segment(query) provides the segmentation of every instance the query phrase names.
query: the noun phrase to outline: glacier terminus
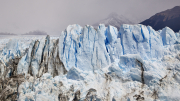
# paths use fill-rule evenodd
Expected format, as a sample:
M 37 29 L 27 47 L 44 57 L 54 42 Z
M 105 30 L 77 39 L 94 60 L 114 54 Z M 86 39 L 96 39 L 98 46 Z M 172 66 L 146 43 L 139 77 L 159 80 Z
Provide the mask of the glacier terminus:
M 87 25 L 83 27 L 75 23 L 74 25 L 70 25 L 60 34 L 58 38 L 55 38 L 48 36 L 42 38 L 32 39 L 13 39 L 9 40 L 4 47 L 0 47 L 0 101 L 15 101 L 13 100 L 22 101 L 179 101 L 180 99 L 180 32 L 175 32 L 167 26 L 161 30 L 155 31 L 152 27 L 139 24 L 133 25 L 123 24 L 119 29 L 109 25 L 107 28 L 104 24 L 100 24 L 97 29 Z M 1 43 L 6 42 L 1 39 Z

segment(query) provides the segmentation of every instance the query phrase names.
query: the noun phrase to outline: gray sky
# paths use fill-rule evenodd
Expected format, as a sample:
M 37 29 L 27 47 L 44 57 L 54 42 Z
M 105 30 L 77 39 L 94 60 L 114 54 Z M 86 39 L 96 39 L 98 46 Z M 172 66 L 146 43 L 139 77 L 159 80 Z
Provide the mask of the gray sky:
M 0 0 L 0 32 L 8 32 L 18 34 L 22 34 L 31 31 L 37 30 L 41 30 L 46 32 L 51 35 L 58 35 L 70 24 L 79 24 L 83 26 L 87 24 L 91 25 L 107 17 L 110 13 L 115 12 L 120 15 L 123 15 L 131 19 L 138 19 L 137 21 L 142 20 L 140 21 L 147 19 L 151 16 L 158 12 L 163 11 L 167 9 L 173 8 L 175 6 L 179 6 L 180 4 L 180 0 Z

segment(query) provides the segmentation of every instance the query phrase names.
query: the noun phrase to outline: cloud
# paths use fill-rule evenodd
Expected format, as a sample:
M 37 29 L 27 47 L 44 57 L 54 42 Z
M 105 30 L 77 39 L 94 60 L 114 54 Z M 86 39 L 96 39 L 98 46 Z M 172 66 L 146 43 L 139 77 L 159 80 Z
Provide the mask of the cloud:
M 175 6 L 180 3 L 180 1 L 178 0 L 150 0 L 146 1 L 142 0 L 25 0 L 27 1 L 21 0 L 0 0 L 0 32 L 8 32 L 12 33 L 21 34 L 31 31 L 36 30 L 41 30 L 45 31 L 49 34 L 60 34 L 62 30 L 63 30 L 70 24 L 75 24 L 75 23 L 79 24 L 83 26 L 87 24 L 91 25 L 98 21 L 107 17 L 111 12 L 115 12 L 120 15 L 128 16 L 130 19 L 135 17 L 136 18 L 142 20 L 146 19 L 158 12 L 171 8 Z

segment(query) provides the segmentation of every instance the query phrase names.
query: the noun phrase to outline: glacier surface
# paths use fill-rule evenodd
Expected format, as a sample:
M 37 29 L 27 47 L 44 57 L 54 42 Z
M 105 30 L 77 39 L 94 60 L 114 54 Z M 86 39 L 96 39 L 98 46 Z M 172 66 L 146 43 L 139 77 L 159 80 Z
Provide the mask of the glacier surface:
M 175 33 L 171 29 L 167 27 L 156 32 L 152 27 L 139 24 L 137 25 L 130 25 L 124 24 L 118 29 L 112 26 L 105 27 L 105 25 L 100 24 L 97 30 L 87 24 L 84 28 L 76 24 L 70 25 L 61 33 L 59 38 L 52 38 L 49 36 L 36 40 L 31 40 L 28 46 L 23 44 L 20 40 L 10 40 L 4 48 L 0 52 L 0 80 L 2 85 L 0 87 L 0 100 L 13 98 L 22 101 L 98 101 L 136 101 L 134 100 L 143 101 L 152 101 L 157 100 L 170 101 L 180 100 L 179 93 L 180 95 L 180 32 Z M 8 79 L 10 83 L 5 83 Z M 16 81 L 19 83 L 11 82 L 11 81 Z

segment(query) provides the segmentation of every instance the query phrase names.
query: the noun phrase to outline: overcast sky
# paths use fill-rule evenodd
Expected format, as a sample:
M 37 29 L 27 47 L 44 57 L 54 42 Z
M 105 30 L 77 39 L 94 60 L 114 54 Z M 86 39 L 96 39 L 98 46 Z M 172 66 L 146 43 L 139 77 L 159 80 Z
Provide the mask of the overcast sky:
M 133 19 L 137 19 L 137 21 L 143 20 L 147 19 L 158 12 L 163 11 L 167 9 L 173 8 L 175 6 L 179 6 L 180 4 L 180 0 L 0 0 L 0 32 L 8 32 L 18 34 L 22 34 L 30 31 L 39 30 L 44 31 L 51 35 L 57 35 L 61 33 L 69 24 L 79 24 L 82 26 L 87 25 L 85 24 L 91 25 L 107 17 L 110 13 L 115 12 L 120 15 L 123 15 L 133 20 Z

